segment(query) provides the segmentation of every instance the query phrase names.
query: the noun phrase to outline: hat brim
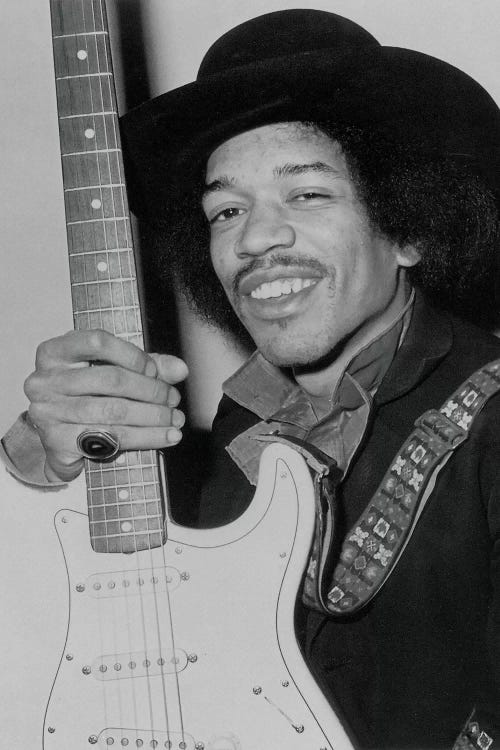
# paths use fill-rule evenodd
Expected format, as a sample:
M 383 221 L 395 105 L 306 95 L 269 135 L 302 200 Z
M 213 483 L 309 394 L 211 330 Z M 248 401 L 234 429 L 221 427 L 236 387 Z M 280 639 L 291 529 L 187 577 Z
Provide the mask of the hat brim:
M 327 121 L 382 131 L 396 140 L 414 141 L 436 154 L 454 156 L 467 161 L 480 172 L 492 190 L 500 193 L 500 110 L 488 93 L 472 78 L 449 64 L 420 52 L 392 47 L 377 47 L 357 53 L 338 55 L 329 50 L 320 50 L 245 66 L 199 80 L 168 92 L 127 113 L 121 120 L 122 135 L 127 164 L 131 205 L 136 214 L 153 216 L 166 208 L 178 190 L 189 191 L 209 155 L 220 143 L 246 130 L 279 121 Z

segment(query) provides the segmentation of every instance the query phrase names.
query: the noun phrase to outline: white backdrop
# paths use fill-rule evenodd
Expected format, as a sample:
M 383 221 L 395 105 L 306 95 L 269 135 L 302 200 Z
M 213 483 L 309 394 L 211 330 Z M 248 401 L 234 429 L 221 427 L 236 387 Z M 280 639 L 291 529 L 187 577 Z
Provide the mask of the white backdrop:
M 2 324 L 0 334 L 2 402 L 0 408 L 0 432 L 4 432 L 25 404 L 21 383 L 32 368 L 36 343 L 71 328 L 63 209 L 52 66 L 48 0 L 3 0 L 0 4 L 0 84 L 3 96 L 0 111 L 0 146 L 2 157 L 0 178 L 1 257 L 0 298 Z M 146 54 L 152 95 L 194 79 L 203 51 L 224 31 L 247 18 L 279 8 L 313 7 L 343 14 L 367 27 L 383 44 L 411 47 L 441 57 L 470 73 L 500 102 L 500 51 L 497 38 L 500 25 L 500 0 L 383 0 L 246 0 L 135 0 L 142 5 Z M 188 337 L 184 348 L 193 372 L 191 398 L 196 421 L 203 426 L 209 422 L 219 395 L 220 383 L 239 359 L 225 341 L 211 331 L 209 337 L 188 318 L 181 324 Z M 132 0 L 108 0 L 112 32 L 122 3 L 132 7 Z

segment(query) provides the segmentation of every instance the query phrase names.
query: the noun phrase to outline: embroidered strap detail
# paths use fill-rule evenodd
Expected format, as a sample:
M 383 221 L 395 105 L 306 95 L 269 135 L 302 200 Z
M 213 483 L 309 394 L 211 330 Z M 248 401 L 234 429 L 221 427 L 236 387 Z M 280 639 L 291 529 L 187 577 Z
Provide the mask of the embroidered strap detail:
M 473 712 L 454 744 L 452 750 L 488 750 L 493 743 L 493 738 L 481 728 L 479 724 L 475 719 L 475 712 Z
M 303 590 L 303 600 L 309 606 L 331 614 L 352 614 L 368 603 L 387 580 L 408 542 L 428 498 L 433 490 L 438 474 L 455 449 L 467 439 L 473 420 L 491 397 L 500 390 L 500 360 L 496 360 L 475 373 L 437 410 L 426 411 L 415 423 L 414 430 L 399 451 L 369 504 L 343 542 L 339 561 L 332 573 L 328 568 L 328 553 L 333 543 L 333 503 L 331 499 L 322 504 Z

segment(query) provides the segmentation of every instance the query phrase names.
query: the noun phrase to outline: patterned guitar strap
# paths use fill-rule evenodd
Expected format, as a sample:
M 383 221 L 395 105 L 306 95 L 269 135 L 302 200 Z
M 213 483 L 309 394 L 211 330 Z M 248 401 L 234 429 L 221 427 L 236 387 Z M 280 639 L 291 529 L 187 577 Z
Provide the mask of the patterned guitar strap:
M 412 432 L 395 457 L 374 496 L 337 551 L 333 548 L 339 543 L 334 537 L 335 489 L 343 477 L 334 460 L 309 444 L 289 436 L 274 435 L 262 436 L 260 440 L 288 443 L 304 456 L 312 470 L 316 492 L 316 526 L 309 564 L 304 583 L 303 600 L 308 606 L 331 615 L 349 615 L 358 611 L 373 599 L 392 573 L 408 542 L 435 484 L 438 474 L 457 447 L 467 439 L 474 420 L 490 398 L 500 390 L 500 360 L 496 360 L 471 375 L 440 408 L 427 411 L 416 421 Z M 331 558 L 338 561 L 334 568 Z

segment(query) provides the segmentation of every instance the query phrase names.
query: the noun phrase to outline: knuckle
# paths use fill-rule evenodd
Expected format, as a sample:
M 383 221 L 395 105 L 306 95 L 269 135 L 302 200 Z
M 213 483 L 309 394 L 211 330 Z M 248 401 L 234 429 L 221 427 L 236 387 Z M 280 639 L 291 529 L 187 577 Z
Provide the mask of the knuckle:
M 50 339 L 39 344 L 36 349 L 35 358 L 35 363 L 36 367 L 44 369 L 50 366 L 54 358 L 55 350 L 55 339 Z
M 116 367 L 104 367 L 99 374 L 103 376 L 103 381 L 105 388 L 109 390 L 110 393 L 121 393 L 125 385 L 125 380 L 123 371 Z
M 97 354 L 101 352 L 105 346 L 106 334 L 105 330 L 99 329 L 93 329 L 86 332 L 87 344 L 89 350 Z
M 28 376 L 24 382 L 24 392 L 28 399 L 32 401 L 39 397 L 41 389 L 41 385 L 44 379 L 36 370 Z

